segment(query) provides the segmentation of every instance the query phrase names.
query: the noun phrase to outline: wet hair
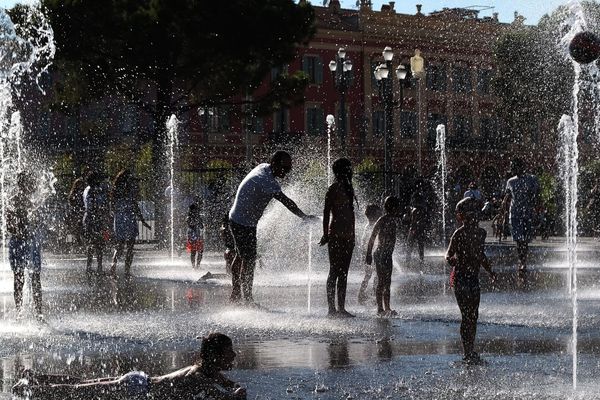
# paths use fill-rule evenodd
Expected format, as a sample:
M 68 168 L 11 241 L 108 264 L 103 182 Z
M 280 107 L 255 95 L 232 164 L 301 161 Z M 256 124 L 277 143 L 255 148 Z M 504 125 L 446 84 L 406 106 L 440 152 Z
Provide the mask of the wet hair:
M 394 196 L 388 196 L 384 201 L 384 210 L 388 213 L 392 213 L 392 212 L 400 209 L 400 201 L 398 197 Z
M 222 356 L 225 349 L 232 346 L 232 340 L 226 335 L 218 332 L 214 332 L 205 337 L 202 337 L 200 353 L 201 360 L 208 363 L 213 363 L 217 361 Z
M 341 184 L 344 190 L 349 197 L 353 200 L 357 201 L 352 183 L 352 166 L 351 161 L 347 158 L 342 157 L 335 160 L 332 165 L 332 170 L 336 180 Z M 354 204 L 352 202 L 352 208 L 354 208 Z
M 369 220 L 373 220 L 378 218 L 382 215 L 382 210 L 380 206 L 376 204 L 370 204 L 366 206 L 365 211 L 365 215 Z
M 472 197 L 467 197 L 458 202 L 455 209 L 456 213 L 460 213 L 464 219 L 468 223 L 475 223 L 479 221 L 480 210 L 479 208 L 480 204 L 479 201 Z
M 291 155 L 286 151 L 282 150 L 276 150 L 272 155 L 270 159 L 270 164 L 274 164 L 276 165 L 280 164 L 283 160 L 288 159 L 292 160 L 291 159 Z

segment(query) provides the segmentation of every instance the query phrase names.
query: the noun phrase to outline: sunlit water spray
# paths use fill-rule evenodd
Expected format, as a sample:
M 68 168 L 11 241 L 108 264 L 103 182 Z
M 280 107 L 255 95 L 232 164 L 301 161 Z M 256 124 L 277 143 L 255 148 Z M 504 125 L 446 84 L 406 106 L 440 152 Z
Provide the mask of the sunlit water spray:
M 175 189 L 174 185 L 175 181 L 174 177 L 175 159 L 175 151 L 178 141 L 178 130 L 180 122 L 174 114 L 168 119 L 166 126 L 167 130 L 168 147 L 167 145 L 167 155 L 169 162 L 169 173 L 170 191 L 169 195 L 170 207 L 170 253 L 171 261 L 174 261 L 174 245 L 175 237 L 174 230 L 175 232 L 174 219 L 174 209 L 175 205 L 174 203 Z
M 21 143 L 23 131 L 20 113 L 14 109 L 13 98 L 20 97 L 22 88 L 21 80 L 25 75 L 34 78 L 40 90 L 44 92 L 39 83 L 40 76 L 47 71 L 55 54 L 54 37 L 52 29 L 40 8 L 39 4 L 32 4 L 24 8 L 24 24 L 27 28 L 28 36 L 22 37 L 18 35 L 19 26 L 14 24 L 4 9 L 0 8 L 0 204 L 2 239 L 2 262 L 6 266 L 6 214 L 9 200 L 13 191 L 16 174 L 22 170 L 26 155 Z
M 564 215 L 565 219 L 568 272 L 568 287 L 571 298 L 572 308 L 572 380 L 573 390 L 577 391 L 578 338 L 577 334 L 578 322 L 577 283 L 577 220 L 578 176 L 579 172 L 577 139 L 579 130 L 579 96 L 583 90 L 592 91 L 594 100 L 598 98 L 599 83 L 598 68 L 594 63 L 583 66 L 571 59 L 574 72 L 574 81 L 572 93 L 572 116 L 563 115 L 558 126 L 560 142 L 558 160 L 565 197 L 565 208 Z M 582 4 L 577 1 L 570 1 L 567 5 L 570 14 L 563 24 L 564 29 L 569 31 L 560 39 L 560 45 L 566 58 L 568 56 L 568 47 L 576 33 L 589 30 Z M 594 122 L 599 122 L 597 104 L 595 109 Z M 594 131 L 598 132 L 597 124 Z
M 446 136 L 445 125 L 439 124 L 436 128 L 436 144 L 435 149 L 437 156 L 437 170 L 436 175 L 438 182 L 436 186 L 436 192 L 441 205 L 442 244 L 443 247 L 446 246 L 446 213 L 447 209 L 446 188 L 445 186 L 447 177 L 446 141 Z M 446 295 L 446 279 L 443 279 L 443 294 Z M 443 262 L 444 274 L 444 278 L 446 275 L 446 264 Z
M 327 130 L 327 186 L 331 185 L 331 149 L 332 133 L 335 128 L 335 117 L 330 114 L 326 116 Z

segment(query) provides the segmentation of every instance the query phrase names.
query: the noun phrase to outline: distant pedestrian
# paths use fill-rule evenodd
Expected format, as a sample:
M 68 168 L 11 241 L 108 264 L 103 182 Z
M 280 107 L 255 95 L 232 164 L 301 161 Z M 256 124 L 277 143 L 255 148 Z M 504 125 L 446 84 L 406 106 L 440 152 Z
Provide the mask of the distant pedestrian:
M 124 169 L 117 174 L 113 182 L 111 197 L 111 204 L 113 216 L 113 221 L 114 237 L 116 244 L 113 256 L 111 268 L 111 276 L 116 277 L 116 269 L 118 261 L 125 248 L 125 262 L 124 266 L 125 276 L 129 277 L 133 258 L 135 241 L 139 233 L 138 220 L 148 229 L 152 229 L 150 225 L 146 223 L 139 207 L 139 188 L 136 180 L 130 169 Z
M 540 187 L 537 177 L 526 173 L 526 167 L 523 160 L 516 158 L 511 163 L 511 171 L 515 175 L 508 180 L 506 186 L 506 194 L 503 201 L 503 211 L 508 210 L 512 236 L 516 243 L 519 262 L 518 268 L 521 273 L 525 272 L 527 268 L 528 248 L 529 242 L 533 239 L 535 234 L 536 210 L 538 207 Z
M 348 273 L 355 243 L 355 224 L 354 207 L 355 195 L 352 183 L 352 166 L 350 160 L 346 158 L 339 158 L 331 165 L 335 180 L 329 187 L 326 194 L 323 215 L 323 235 L 320 241 L 320 245 L 328 244 L 330 267 L 326 285 L 326 290 L 328 306 L 328 316 L 333 317 L 351 317 L 355 316 L 346 310 L 345 305 Z M 337 309 L 336 306 L 336 293 L 337 295 Z
M 204 248 L 204 225 L 200 209 L 197 203 L 193 203 L 189 205 L 187 217 L 186 219 L 188 228 L 187 233 L 187 239 L 186 248 L 190 255 L 192 266 L 195 269 L 199 268 L 203 256 Z
M 468 186 L 468 190 L 464 193 L 463 199 L 464 198 L 470 197 L 481 202 L 483 201 L 483 197 L 481 192 L 478 188 L 477 184 L 473 181 L 471 181 Z
M 83 218 L 83 231 L 87 249 L 86 250 L 87 259 L 86 272 L 90 275 L 92 271 L 92 264 L 94 255 L 96 255 L 97 263 L 97 272 L 102 273 L 103 252 L 110 235 L 109 226 L 109 201 L 104 180 L 104 176 L 100 173 L 96 171 L 89 173 L 86 180 L 88 185 L 84 191 L 83 195 L 84 207 L 85 210 Z

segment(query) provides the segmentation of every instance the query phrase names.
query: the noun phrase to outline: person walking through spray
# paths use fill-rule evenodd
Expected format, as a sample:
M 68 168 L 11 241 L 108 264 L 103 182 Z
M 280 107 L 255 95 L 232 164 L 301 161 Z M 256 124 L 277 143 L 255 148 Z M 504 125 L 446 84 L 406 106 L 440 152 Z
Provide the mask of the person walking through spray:
M 518 270 L 521 275 L 525 274 L 527 269 L 528 249 L 529 242 L 534 238 L 535 232 L 536 209 L 540 198 L 540 187 L 537 177 L 526 173 L 526 168 L 525 164 L 522 160 L 517 158 L 511 161 L 511 171 L 515 175 L 508 180 L 506 186 L 506 194 L 501 208 L 505 211 L 509 211 L 509 217 L 511 228 L 511 232 L 513 239 L 516 243 L 519 262 Z
M 289 153 L 279 150 L 272 155 L 269 163 L 260 164 L 247 174 L 238 187 L 233 205 L 229 213 L 231 231 L 235 242 L 236 258 L 232 265 L 232 291 L 230 300 L 235 303 L 242 301 L 242 295 L 246 303 L 253 304 L 252 290 L 257 253 L 257 224 L 269 202 L 274 198 L 279 201 L 294 214 L 303 219 L 311 219 L 315 217 L 305 214 L 295 203 L 283 193 L 276 178 L 283 178 L 292 170 L 292 159 Z
M 329 316 L 352 317 L 354 316 L 345 309 L 345 304 L 348 273 L 355 243 L 355 225 L 354 206 L 355 196 L 352 181 L 352 164 L 347 158 L 339 158 L 331 165 L 335 180 L 330 186 L 326 194 L 323 215 L 323 236 L 320 241 L 320 245 L 328 244 L 330 268 L 326 286 Z M 335 302 L 337 288 L 337 309 Z
M 17 174 L 16 195 L 10 200 L 6 218 L 6 225 L 9 236 L 8 247 L 9 264 L 13 273 L 14 283 L 14 300 L 18 318 L 22 318 L 23 290 L 25 279 L 25 269 L 30 268 L 31 283 L 35 313 L 37 320 L 43 320 L 41 276 L 41 262 L 40 245 L 35 236 L 34 217 L 33 219 L 34 208 L 32 202 L 32 196 L 36 186 L 35 178 L 26 172 L 21 172 Z
M 144 219 L 138 204 L 139 198 L 139 188 L 135 178 L 129 169 L 124 169 L 117 174 L 114 180 L 111 194 L 113 217 L 113 226 L 116 243 L 116 247 L 114 251 L 111 268 L 111 275 L 116 278 L 116 269 L 118 261 L 125 248 L 125 263 L 124 268 L 126 276 L 129 276 L 134 254 L 134 246 L 136 238 L 139 232 L 138 225 L 138 219 L 147 229 L 151 229 Z

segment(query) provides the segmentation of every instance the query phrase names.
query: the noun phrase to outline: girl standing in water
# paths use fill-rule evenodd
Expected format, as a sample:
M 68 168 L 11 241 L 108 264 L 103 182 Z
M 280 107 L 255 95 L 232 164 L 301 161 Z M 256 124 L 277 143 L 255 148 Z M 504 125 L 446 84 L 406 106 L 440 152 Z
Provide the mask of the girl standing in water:
M 328 305 L 328 316 L 333 317 L 354 317 L 345 308 L 345 303 L 348 272 L 355 243 L 355 227 L 354 204 L 355 196 L 352 181 L 352 166 L 350 160 L 346 158 L 339 158 L 333 163 L 332 168 L 335 180 L 328 189 L 326 195 L 323 216 L 323 236 L 319 245 L 328 244 L 328 249 L 330 264 L 330 269 L 326 285 Z M 335 302 L 337 288 L 337 309 Z

